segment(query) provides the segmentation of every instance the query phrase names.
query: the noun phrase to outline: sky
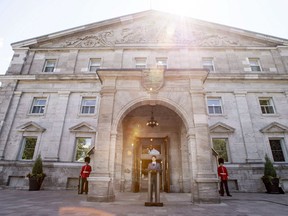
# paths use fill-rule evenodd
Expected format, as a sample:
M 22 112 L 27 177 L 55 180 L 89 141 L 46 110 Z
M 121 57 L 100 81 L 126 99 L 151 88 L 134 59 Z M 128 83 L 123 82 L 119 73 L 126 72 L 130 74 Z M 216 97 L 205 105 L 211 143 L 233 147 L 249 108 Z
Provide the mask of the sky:
M 147 10 L 152 9 L 202 20 L 234 27 L 251 31 L 288 39 L 288 0 L 0 0 L 0 75 L 5 74 L 8 68 L 13 55 L 13 51 L 11 47 L 11 43 L 20 41 L 44 35 L 104 20 Z

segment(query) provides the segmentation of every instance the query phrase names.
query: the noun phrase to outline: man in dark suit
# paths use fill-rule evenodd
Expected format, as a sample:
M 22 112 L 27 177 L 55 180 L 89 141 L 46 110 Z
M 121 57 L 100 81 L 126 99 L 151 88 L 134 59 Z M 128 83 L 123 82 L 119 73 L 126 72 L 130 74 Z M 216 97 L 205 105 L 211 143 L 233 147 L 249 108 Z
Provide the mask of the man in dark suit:
M 160 191 L 160 188 L 157 188 L 157 172 L 159 172 L 161 171 L 161 167 L 159 163 L 156 162 L 156 157 L 154 154 L 152 157 L 152 161 L 153 162 L 149 163 L 148 168 L 148 172 L 152 173 L 151 174 L 151 185 L 148 186 L 151 188 L 150 201 L 151 203 L 153 199 L 153 191 L 154 189 L 155 197 L 155 202 L 157 199 L 156 200 L 157 194 L 157 190 Z

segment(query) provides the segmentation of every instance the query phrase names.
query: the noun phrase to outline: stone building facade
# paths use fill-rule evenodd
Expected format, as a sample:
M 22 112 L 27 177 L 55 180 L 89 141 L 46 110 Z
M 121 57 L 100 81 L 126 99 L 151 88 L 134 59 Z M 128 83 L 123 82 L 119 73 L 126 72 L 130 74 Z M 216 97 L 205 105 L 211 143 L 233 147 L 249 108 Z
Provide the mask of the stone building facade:
M 14 55 L 6 74 L 1 76 L 0 101 L 0 183 L 7 186 L 26 188 L 28 184 L 25 176 L 31 169 L 33 161 L 40 153 L 44 163 L 44 170 L 47 175 L 43 185 L 44 189 L 67 188 L 75 188 L 84 156 L 89 153 L 92 161 L 93 172 L 89 179 L 90 191 L 87 199 L 91 201 L 112 201 L 115 197 L 115 191 L 127 191 L 138 192 L 147 190 L 147 165 L 153 152 L 162 166 L 161 190 L 167 192 L 184 192 L 191 193 L 191 202 L 219 202 L 217 169 L 217 157 L 224 157 L 230 176 L 229 182 L 231 190 L 245 192 L 256 192 L 265 191 L 262 181 L 264 158 L 266 154 L 271 158 L 282 181 L 284 189 L 288 189 L 288 40 L 216 24 L 150 10 L 49 34 L 12 44 Z M 148 126 L 146 122 L 154 118 L 158 123 L 157 127 Z

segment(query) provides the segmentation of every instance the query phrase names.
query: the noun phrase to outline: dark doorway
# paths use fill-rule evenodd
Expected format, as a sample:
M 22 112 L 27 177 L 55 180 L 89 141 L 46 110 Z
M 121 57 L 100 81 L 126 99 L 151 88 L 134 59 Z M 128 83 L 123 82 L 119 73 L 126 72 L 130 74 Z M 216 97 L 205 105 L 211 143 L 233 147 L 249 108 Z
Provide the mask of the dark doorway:
M 152 154 L 157 157 L 157 162 L 161 164 L 162 171 L 160 177 L 160 183 L 161 181 L 160 187 L 161 191 L 170 192 L 170 181 L 169 162 L 168 158 L 169 144 L 168 137 L 155 138 L 149 137 L 150 138 L 144 137 L 146 138 L 137 137 L 135 141 L 134 155 L 133 164 L 133 174 L 132 172 L 133 178 L 133 192 L 146 191 L 148 190 L 148 173 L 147 171 L 148 165 L 151 161 Z

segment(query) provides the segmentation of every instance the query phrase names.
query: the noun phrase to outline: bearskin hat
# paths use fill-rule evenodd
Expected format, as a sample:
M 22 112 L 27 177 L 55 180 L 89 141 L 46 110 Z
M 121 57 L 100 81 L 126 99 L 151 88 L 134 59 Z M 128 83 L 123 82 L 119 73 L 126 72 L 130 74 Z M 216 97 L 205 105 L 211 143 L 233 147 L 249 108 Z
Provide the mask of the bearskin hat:
M 223 158 L 219 158 L 218 161 L 219 164 L 224 164 L 224 159 Z
M 90 163 L 90 157 L 86 156 L 88 157 L 85 157 L 84 161 Z

